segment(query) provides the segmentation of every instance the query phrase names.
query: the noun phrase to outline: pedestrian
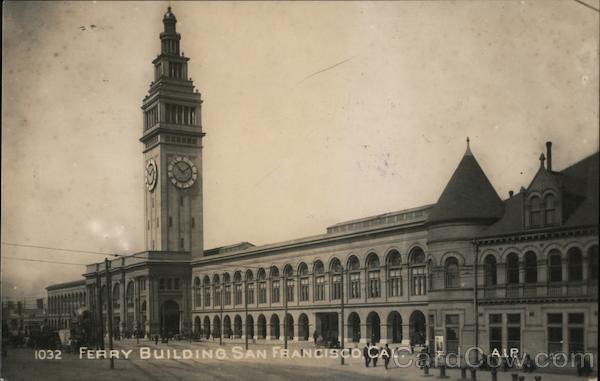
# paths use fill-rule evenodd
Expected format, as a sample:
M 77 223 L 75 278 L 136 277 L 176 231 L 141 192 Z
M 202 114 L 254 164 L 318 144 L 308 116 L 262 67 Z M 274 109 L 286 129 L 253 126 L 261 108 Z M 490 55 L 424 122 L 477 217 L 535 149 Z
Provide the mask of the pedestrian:
M 370 350 L 370 354 L 372 358 L 373 366 L 376 367 L 379 355 L 379 349 L 374 345 L 373 345 Z
M 382 357 L 384 361 L 384 367 L 387 371 L 391 356 L 390 353 L 390 349 L 387 343 L 385 346 L 382 350 Z
M 313 333 L 313 340 L 316 347 L 317 345 L 318 333 L 316 329 Z
M 363 349 L 363 355 L 365 359 L 365 366 L 368 367 L 371 361 L 371 359 L 369 351 L 370 343 L 367 343 L 365 347 Z
M 158 335 L 155 335 L 154 338 L 155 345 L 159 344 L 158 343 L 159 338 Z

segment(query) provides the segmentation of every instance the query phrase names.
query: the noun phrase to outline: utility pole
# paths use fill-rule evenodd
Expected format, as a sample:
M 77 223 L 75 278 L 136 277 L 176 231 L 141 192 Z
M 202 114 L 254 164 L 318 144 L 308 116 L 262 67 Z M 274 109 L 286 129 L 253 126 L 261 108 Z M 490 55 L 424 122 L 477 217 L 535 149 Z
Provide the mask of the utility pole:
M 345 334 L 344 330 L 345 326 L 344 307 L 345 307 L 344 298 L 344 290 L 345 286 L 344 275 L 344 270 L 342 267 L 341 272 L 341 343 L 340 348 L 341 352 L 340 355 L 341 361 L 341 365 L 344 365 L 345 361 L 343 356 L 343 352 L 345 343 L 345 337 L 344 339 Z
M 223 346 L 223 330 L 224 326 L 223 321 L 223 305 L 224 285 L 224 276 L 225 274 L 223 272 L 222 277 L 220 289 L 220 322 L 219 320 L 220 327 L 219 332 L 220 330 L 219 345 Z
M 474 313 L 475 335 L 475 347 L 478 348 L 479 336 L 479 323 L 478 300 L 478 272 L 477 274 L 479 251 L 479 243 L 474 239 L 473 243 L 475 247 L 475 255 L 473 269 L 473 295 L 473 307 Z M 475 351 L 475 361 L 478 362 L 479 360 L 479 355 L 478 351 Z
M 246 329 L 245 340 L 245 349 L 247 350 L 249 349 L 248 328 L 248 303 L 247 299 L 248 291 L 247 279 L 244 279 L 244 298 L 245 318 Z
M 113 333 L 112 322 L 113 318 L 112 313 L 112 290 L 110 268 L 110 263 L 108 259 L 109 258 L 105 258 L 105 262 L 107 285 L 107 298 L 108 314 L 109 348 L 112 354 L 113 346 L 113 339 L 112 337 Z M 110 363 L 110 369 L 114 369 L 114 359 L 109 355 Z
M 288 326 L 288 294 L 287 275 L 284 268 L 284 348 L 288 350 L 287 324 Z
M 100 349 L 104 349 L 104 336 L 103 329 L 104 331 L 103 320 L 103 310 L 101 288 L 101 279 L 99 271 L 99 263 L 96 266 L 96 297 L 97 301 L 98 321 L 97 334 L 98 346 Z

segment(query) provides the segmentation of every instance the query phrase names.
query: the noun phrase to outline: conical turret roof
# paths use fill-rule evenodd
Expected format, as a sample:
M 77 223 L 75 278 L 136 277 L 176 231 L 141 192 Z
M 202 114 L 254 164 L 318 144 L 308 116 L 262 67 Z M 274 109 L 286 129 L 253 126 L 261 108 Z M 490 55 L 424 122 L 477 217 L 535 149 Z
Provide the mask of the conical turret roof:
M 467 139 L 467 149 L 463 157 L 446 186 L 439 199 L 431 211 L 428 220 L 428 224 L 457 221 L 492 221 L 503 217 L 504 205 L 473 155 L 471 151 Z

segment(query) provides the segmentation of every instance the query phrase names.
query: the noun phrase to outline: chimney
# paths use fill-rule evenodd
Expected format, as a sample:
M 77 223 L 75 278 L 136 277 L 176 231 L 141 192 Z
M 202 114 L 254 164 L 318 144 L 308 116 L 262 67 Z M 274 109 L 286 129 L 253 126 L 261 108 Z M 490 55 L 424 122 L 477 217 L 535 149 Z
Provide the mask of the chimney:
M 513 190 L 510 190 L 509 193 L 509 198 L 512 198 L 514 194 Z
M 552 171 L 552 143 L 551 141 L 547 141 L 546 144 L 547 151 L 546 158 L 547 162 L 546 167 L 548 171 Z

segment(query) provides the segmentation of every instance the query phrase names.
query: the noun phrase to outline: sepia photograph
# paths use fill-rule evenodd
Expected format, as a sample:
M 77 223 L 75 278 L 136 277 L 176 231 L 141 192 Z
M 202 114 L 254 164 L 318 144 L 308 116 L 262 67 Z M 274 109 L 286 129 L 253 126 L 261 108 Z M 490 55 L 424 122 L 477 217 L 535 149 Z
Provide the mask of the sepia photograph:
M 430 377 L 460 381 L 580 381 L 598 380 L 598 265 L 600 113 L 600 0 L 216 1 L 6 1 L 2 4 L 1 256 L 1 336 L 0 381 L 134 380 L 139 381 L 419 380 Z

